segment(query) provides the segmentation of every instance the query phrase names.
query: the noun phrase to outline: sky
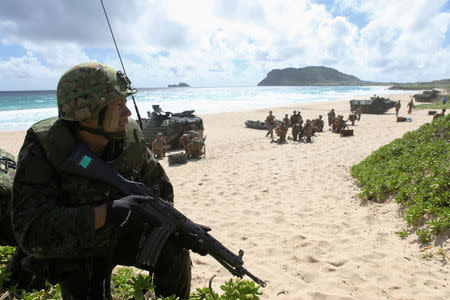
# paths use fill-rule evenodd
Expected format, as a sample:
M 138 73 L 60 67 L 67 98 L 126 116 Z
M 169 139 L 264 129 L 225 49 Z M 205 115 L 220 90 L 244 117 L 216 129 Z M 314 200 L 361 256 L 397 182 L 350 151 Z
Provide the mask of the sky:
M 327 66 L 363 80 L 382 82 L 417 82 L 450 78 L 450 0 L 275 0 L 160 0 L 103 0 L 128 76 L 136 87 L 163 87 L 184 82 L 194 87 L 256 86 L 272 69 L 297 68 L 312 66 Z M 121 70 L 121 65 L 99 0 L 0 0 L 0 90 L 54 90 L 62 74 L 74 64 L 96 60 Z

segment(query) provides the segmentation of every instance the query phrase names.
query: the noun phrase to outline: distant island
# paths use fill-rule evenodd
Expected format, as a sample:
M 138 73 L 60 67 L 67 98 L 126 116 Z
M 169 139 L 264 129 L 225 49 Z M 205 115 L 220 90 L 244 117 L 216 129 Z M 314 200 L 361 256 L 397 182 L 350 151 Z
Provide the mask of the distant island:
M 409 90 L 414 89 L 427 89 L 440 88 L 449 91 L 450 89 L 450 79 L 446 79 L 427 82 L 406 83 L 382 82 L 364 81 L 354 76 L 343 73 L 335 69 L 323 66 L 308 66 L 310 67 L 298 68 L 272 69 L 262 81 L 258 83 L 258 86 L 353 86 L 376 85 L 380 85 L 391 86 L 391 89 Z
M 371 85 L 375 85 L 380 84 L 375 82 L 363 81 L 354 76 L 345 74 L 335 69 L 322 66 L 309 66 L 311 67 L 297 68 L 274 69 L 268 73 L 265 79 L 258 83 L 258 86 L 348 86 Z
M 170 84 L 168 86 L 169 88 L 178 87 L 191 87 L 187 84 L 182 82 L 180 83 L 178 85 L 176 84 L 172 84 L 174 85 Z

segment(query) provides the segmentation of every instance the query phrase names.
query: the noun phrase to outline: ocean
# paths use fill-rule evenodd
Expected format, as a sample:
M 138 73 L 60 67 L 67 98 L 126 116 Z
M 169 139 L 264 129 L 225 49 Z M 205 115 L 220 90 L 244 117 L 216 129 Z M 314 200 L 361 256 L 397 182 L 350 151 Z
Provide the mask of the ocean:
M 257 87 L 231 87 L 197 88 L 190 87 L 184 88 L 141 88 L 135 96 L 135 100 L 142 118 L 147 118 L 147 111 L 152 111 L 152 105 L 159 104 L 163 111 L 178 112 L 194 109 L 196 114 L 206 114 L 211 113 L 240 111 L 328 100 L 346 100 L 358 97 L 369 97 L 375 94 L 380 96 L 388 94 L 405 93 L 405 91 L 388 90 L 386 86 L 315 86 Z M 0 131 L 10 131 L 25 130 L 37 121 L 57 115 L 56 96 L 56 91 L 0 91 Z M 129 107 L 132 112 L 132 118 L 137 119 L 135 109 L 129 96 Z

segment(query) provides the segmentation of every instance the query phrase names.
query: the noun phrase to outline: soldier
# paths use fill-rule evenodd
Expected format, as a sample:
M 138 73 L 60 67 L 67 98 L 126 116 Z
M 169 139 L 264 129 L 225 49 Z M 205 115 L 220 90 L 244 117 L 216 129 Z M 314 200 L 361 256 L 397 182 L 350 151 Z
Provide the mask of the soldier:
M 335 119 L 334 117 L 332 132 L 339 133 L 340 133 L 342 129 L 343 129 L 348 126 L 346 125 L 342 115 L 338 115 Z
M 158 133 L 156 137 L 152 143 L 152 151 L 155 156 L 155 158 L 164 158 L 165 154 L 166 143 L 162 133 Z
M 446 109 L 442 109 L 441 113 L 436 113 L 438 114 L 433 115 L 433 119 L 432 119 L 433 121 L 440 117 L 445 115 Z
M 297 141 L 297 140 L 302 128 L 301 124 L 298 122 L 297 122 L 293 124 L 292 129 L 292 133 L 293 141 Z
M 294 109 L 293 113 L 290 118 L 290 127 L 293 127 L 295 123 L 297 123 L 299 118 L 298 117 L 297 113 Z
M 270 134 L 271 139 L 273 139 L 273 130 L 275 127 L 275 116 L 273 115 L 271 109 L 269 112 L 269 115 L 266 117 L 265 124 L 268 128 L 268 133 L 267 131 L 266 137 Z
M 323 131 L 324 123 L 323 118 L 322 120 L 322 115 L 319 115 L 319 117 L 317 123 L 318 132 L 322 132 Z
M 298 111 L 298 118 L 297 116 L 298 120 L 299 124 L 300 123 L 301 126 L 303 122 L 303 119 L 300 111 Z
M 395 104 L 395 113 L 397 117 L 401 106 L 401 103 L 399 99 Z
M 408 103 L 408 110 L 407 114 L 411 114 L 413 108 L 415 108 L 412 97 Z
M 351 114 L 350 114 L 348 118 L 349 121 L 351 121 L 353 127 L 354 125 L 354 123 L 357 119 L 357 114 L 355 113 Z
M 185 149 L 186 149 L 187 154 L 188 158 L 200 158 L 204 153 L 203 151 L 205 138 L 200 138 L 197 132 L 191 130 L 189 134 L 188 141 L 188 142 Z
M 308 119 L 307 119 L 303 127 L 302 133 L 305 138 L 305 140 L 308 144 L 309 143 L 311 142 L 311 138 L 313 134 L 313 128 L 310 120 Z
M 322 132 L 323 130 L 324 123 L 322 119 L 322 115 L 319 115 L 319 118 L 315 119 L 314 118 L 311 122 L 313 128 L 313 132 Z
M 277 135 L 279 138 L 277 141 L 277 143 L 286 143 L 286 137 L 288 130 L 288 126 L 282 123 L 283 124 L 278 125 L 275 129 L 275 131 Z
M 332 110 L 327 114 L 328 116 L 328 122 L 329 126 L 332 126 L 334 118 L 335 118 L 335 114 L 334 109 L 330 109 Z
M 184 133 L 180 139 L 180 145 L 184 148 L 185 152 L 186 155 L 187 153 L 187 146 L 189 142 L 189 134 L 185 133 L 185 135 Z
M 285 113 L 285 116 L 282 121 L 283 125 L 285 125 L 288 129 L 290 126 L 290 120 L 287 113 L 286 115 Z
M 10 206 L 11 194 L 14 177 L 16 170 L 16 164 L 15 159 L 13 155 L 1 149 L 0 150 L 0 245 L 4 245 L 15 246 L 16 242 L 14 236 L 11 225 L 10 216 Z
M 115 170 L 127 179 L 141 182 L 150 187 L 158 186 L 161 198 L 173 204 L 173 187 L 164 170 L 146 146 L 141 130 L 135 121 L 129 118 L 131 113 L 126 104 L 126 97 L 137 92 L 123 74 L 104 64 L 91 62 L 74 66 L 63 74 L 58 84 L 57 91 L 58 116 L 41 121 L 31 126 L 20 151 L 14 183 L 11 216 L 15 238 L 22 249 L 28 256 L 22 259 L 22 265 L 35 273 L 41 274 L 51 282 L 60 283 L 63 299 L 104 299 L 111 299 L 110 288 L 111 272 L 116 265 L 134 266 L 150 271 L 154 279 L 156 294 L 166 296 L 175 295 L 187 299 L 190 293 L 191 271 L 191 262 L 188 251 L 184 249 L 181 238 L 171 237 L 172 242 L 165 244 L 154 268 L 136 265 L 136 259 L 142 239 L 149 228 L 153 226 L 151 218 L 143 215 L 140 202 L 151 201 L 150 197 L 133 195 L 120 198 L 111 196 L 117 194 L 117 188 L 106 183 L 70 173 L 61 164 L 80 142 L 86 144 L 93 154 L 106 162 Z M 84 160 L 83 164 L 89 164 L 90 160 Z
M 362 106 L 359 105 L 357 111 L 356 110 L 358 121 L 360 121 L 362 113 Z
M 30 291 L 35 290 L 40 290 L 45 288 L 45 280 L 36 276 L 21 267 L 21 260 L 26 256 L 22 249 L 18 245 L 13 232 L 10 213 L 10 208 L 12 192 L 13 182 L 16 171 L 16 161 L 13 155 L 1 149 L 0 150 L 0 246 L 12 246 L 16 247 L 12 260 L 8 261 L 6 271 L 10 274 L 8 284 L 11 286 L 15 286 L 19 289 L 22 289 Z M 6 284 L 2 287 L 6 288 Z

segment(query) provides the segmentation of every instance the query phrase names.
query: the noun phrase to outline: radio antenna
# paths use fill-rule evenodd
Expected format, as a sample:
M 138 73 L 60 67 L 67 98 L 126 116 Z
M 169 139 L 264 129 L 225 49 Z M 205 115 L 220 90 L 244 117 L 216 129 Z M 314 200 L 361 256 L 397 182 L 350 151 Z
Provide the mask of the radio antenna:
M 128 88 L 131 91 L 135 90 L 135 89 L 132 85 L 126 73 L 124 65 L 120 54 L 114 34 L 111 27 L 110 23 L 105 7 L 103 3 L 103 0 L 100 0 L 109 29 L 113 40 L 115 45 L 116 50 L 121 64 L 123 72 L 124 73 L 126 82 L 127 82 Z M 131 93 L 132 98 L 137 115 L 139 123 L 139 125 L 141 129 L 143 128 L 142 121 L 133 93 Z

